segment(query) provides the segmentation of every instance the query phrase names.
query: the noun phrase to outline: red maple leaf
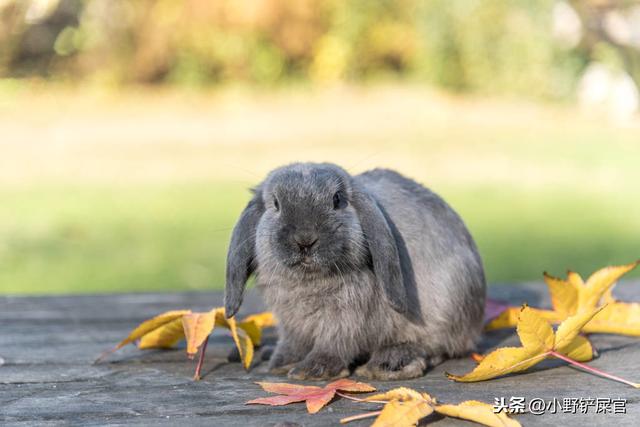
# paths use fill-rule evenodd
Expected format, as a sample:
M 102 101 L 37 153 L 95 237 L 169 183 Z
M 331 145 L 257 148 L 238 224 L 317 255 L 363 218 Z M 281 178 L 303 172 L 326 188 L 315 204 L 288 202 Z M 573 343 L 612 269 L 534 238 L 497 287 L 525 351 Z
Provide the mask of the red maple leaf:
M 256 382 L 266 391 L 279 394 L 278 396 L 259 398 L 246 402 L 246 404 L 259 404 L 275 406 L 285 405 L 291 403 L 305 401 L 309 413 L 316 413 L 323 407 L 332 400 L 338 390 L 349 392 L 369 392 L 377 390 L 369 384 L 358 382 L 348 379 L 341 379 L 328 384 L 323 388 L 316 386 L 308 386 L 284 383 Z

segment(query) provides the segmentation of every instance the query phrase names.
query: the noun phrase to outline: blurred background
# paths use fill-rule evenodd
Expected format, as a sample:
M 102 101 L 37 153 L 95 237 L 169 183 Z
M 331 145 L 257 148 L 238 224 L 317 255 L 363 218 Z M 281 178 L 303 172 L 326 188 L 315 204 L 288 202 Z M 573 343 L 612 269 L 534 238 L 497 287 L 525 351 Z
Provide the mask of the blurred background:
M 600 266 L 630 262 L 640 257 L 640 95 L 640 2 L 627 0 L 388 0 L 0 0 L 0 293 L 62 293 L 163 290 L 207 290 L 223 288 L 226 247 L 233 224 L 249 198 L 248 189 L 278 165 L 299 160 L 336 162 L 354 174 L 377 166 L 394 168 L 439 192 L 464 217 L 481 250 L 490 282 L 507 283 L 541 279 L 543 270 L 561 276 L 569 267 L 586 275 Z

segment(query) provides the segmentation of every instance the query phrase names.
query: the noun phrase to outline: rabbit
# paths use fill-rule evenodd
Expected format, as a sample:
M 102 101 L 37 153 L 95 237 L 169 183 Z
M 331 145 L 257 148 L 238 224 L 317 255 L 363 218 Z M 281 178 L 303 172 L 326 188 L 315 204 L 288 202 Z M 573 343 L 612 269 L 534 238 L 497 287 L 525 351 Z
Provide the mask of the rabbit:
M 257 286 L 278 321 L 278 341 L 269 361 L 269 372 L 297 379 L 324 379 L 348 376 L 352 373 L 368 379 L 393 380 L 419 377 L 446 358 L 462 356 L 473 350 L 482 330 L 486 287 L 483 265 L 474 241 L 461 219 L 446 202 L 430 190 L 392 170 L 376 169 L 353 176 L 337 165 L 326 163 L 294 163 L 274 170 L 253 190 L 253 195 L 233 230 L 227 256 L 225 299 L 226 316 L 231 317 L 239 310 L 248 277 L 255 273 Z

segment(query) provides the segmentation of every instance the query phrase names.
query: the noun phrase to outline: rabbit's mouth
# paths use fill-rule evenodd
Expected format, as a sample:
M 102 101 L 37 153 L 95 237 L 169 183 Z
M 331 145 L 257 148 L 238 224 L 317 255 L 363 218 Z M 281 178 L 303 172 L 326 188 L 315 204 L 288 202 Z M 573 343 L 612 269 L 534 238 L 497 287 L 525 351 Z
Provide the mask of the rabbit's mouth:
M 298 265 L 307 268 L 317 265 L 317 263 L 309 256 L 300 256 L 293 264 L 294 266 Z
M 316 258 L 311 255 L 299 255 L 289 263 L 290 268 L 299 268 L 307 272 L 319 270 L 321 269 L 321 265 Z

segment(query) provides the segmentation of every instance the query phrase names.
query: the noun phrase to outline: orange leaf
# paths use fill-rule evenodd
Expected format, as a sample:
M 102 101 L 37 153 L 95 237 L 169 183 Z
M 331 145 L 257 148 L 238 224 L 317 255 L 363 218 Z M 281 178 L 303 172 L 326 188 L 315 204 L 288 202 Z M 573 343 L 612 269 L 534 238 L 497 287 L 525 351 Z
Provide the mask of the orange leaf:
M 224 313 L 224 308 L 214 308 L 210 312 L 200 313 L 193 313 L 189 310 L 176 310 L 166 312 L 143 322 L 132 331 L 126 339 L 119 343 L 116 347 L 101 354 L 96 361 L 96 363 L 109 354 L 132 342 L 139 340 L 138 345 L 139 349 L 162 348 L 171 348 L 181 340 L 186 338 L 187 344 L 187 353 L 190 358 L 198 351 L 215 326 L 221 326 L 229 329 L 240 354 L 243 365 L 246 369 L 250 368 L 254 353 L 254 343 L 260 343 L 262 328 L 272 326 L 276 323 L 272 313 L 266 312 L 248 316 L 239 326 L 234 318 L 226 319 Z
M 366 392 L 375 391 L 375 388 L 365 383 L 358 382 L 348 379 L 341 379 L 328 384 L 323 388 L 315 386 L 308 386 L 284 383 L 257 382 L 266 391 L 280 394 L 278 396 L 274 396 L 256 399 L 246 402 L 246 404 L 259 404 L 275 406 L 285 405 L 290 403 L 306 401 L 308 413 L 316 413 L 323 407 L 332 400 L 337 390 L 352 392 Z
M 333 382 L 325 387 L 331 387 L 337 390 L 348 392 L 371 392 L 376 390 L 374 387 L 366 383 L 359 382 L 348 379 L 340 379 Z
M 486 356 L 473 352 L 475 353 L 471 353 L 470 357 L 477 363 L 481 362 L 484 358 Z
M 182 322 L 187 343 L 187 355 L 191 358 L 196 354 L 199 348 L 211 333 L 214 328 L 215 322 L 215 313 L 208 312 L 204 313 L 195 313 L 187 314 L 182 317 Z

